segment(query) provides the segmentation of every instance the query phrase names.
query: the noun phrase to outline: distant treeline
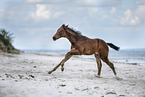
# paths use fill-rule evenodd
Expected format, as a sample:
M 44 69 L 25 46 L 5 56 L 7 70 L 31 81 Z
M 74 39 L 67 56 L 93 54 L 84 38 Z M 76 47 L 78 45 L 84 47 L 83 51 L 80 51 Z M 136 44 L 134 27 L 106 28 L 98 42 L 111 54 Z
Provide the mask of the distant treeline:
M 10 33 L 4 29 L 0 29 L 0 50 L 4 51 L 5 52 L 12 53 L 16 53 L 16 54 L 21 52 L 13 47 L 15 46 L 12 45 L 12 44 L 14 37 L 13 38 L 13 33 Z

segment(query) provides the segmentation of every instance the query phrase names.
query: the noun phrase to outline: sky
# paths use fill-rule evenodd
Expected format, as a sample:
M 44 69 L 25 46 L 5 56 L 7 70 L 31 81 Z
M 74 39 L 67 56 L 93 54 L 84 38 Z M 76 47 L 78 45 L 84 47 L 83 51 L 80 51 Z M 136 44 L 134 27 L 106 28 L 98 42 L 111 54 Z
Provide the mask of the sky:
M 64 38 L 62 38 L 56 41 L 52 41 L 52 36 L 56 33 L 57 29 L 63 24 L 69 24 L 69 27 L 73 28 L 79 31 L 84 35 L 90 38 L 99 38 L 105 40 L 106 42 L 110 42 L 118 46 L 122 49 L 145 48 L 145 0 L 1 0 L 0 7 L 0 29 L 5 29 L 10 32 L 14 34 L 15 38 L 13 44 L 15 48 L 23 50 L 66 50 L 70 49 L 70 44 L 68 40 Z

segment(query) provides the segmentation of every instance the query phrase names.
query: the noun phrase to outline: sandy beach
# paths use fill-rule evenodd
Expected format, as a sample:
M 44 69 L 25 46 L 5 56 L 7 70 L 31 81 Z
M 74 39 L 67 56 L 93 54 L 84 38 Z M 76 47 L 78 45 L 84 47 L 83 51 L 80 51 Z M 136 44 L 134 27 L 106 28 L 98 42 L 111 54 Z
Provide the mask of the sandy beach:
M 57 55 L 57 53 L 51 53 L 33 52 L 29 52 L 21 53 L 20 55 L 16 55 L 8 54 L 0 52 L 0 97 L 145 97 L 145 66 L 133 65 L 126 64 L 114 63 L 118 76 L 121 79 L 116 79 L 111 70 L 106 64 L 102 62 L 103 64 L 101 78 L 96 77 L 97 71 L 96 64 L 95 60 L 86 59 L 78 57 L 73 57 L 68 61 L 65 64 L 64 68 L 64 72 L 61 72 L 60 68 L 56 71 L 49 75 L 48 72 L 50 70 L 58 64 L 58 63 L 65 57 L 61 55 Z

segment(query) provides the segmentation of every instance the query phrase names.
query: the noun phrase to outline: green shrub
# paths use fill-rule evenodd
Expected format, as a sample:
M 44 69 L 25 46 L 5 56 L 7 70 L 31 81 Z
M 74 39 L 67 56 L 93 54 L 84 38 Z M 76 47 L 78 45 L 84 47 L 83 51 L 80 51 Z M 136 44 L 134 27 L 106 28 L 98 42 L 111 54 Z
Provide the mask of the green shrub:
M 15 49 L 13 45 L 12 44 L 14 37 L 13 38 L 13 33 L 10 33 L 4 29 L 1 29 L 0 32 L 0 43 L 3 43 L 1 44 L 0 45 L 0 49 L 4 51 L 5 52 L 16 54 L 19 54 L 21 52 L 19 50 Z
M 4 29 L 1 29 L 0 32 L 0 39 L 6 46 L 12 43 L 14 38 L 13 35 L 13 33 L 10 33 Z

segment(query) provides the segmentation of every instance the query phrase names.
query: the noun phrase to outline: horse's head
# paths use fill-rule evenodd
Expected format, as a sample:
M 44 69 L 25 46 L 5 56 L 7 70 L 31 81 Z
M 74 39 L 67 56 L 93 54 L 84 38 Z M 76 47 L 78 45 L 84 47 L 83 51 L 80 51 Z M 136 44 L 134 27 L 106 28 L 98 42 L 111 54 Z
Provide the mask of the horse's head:
M 65 30 L 68 26 L 69 25 L 65 26 L 64 23 L 57 31 L 56 33 L 53 37 L 53 39 L 54 41 L 62 37 L 66 37 L 66 30 Z

